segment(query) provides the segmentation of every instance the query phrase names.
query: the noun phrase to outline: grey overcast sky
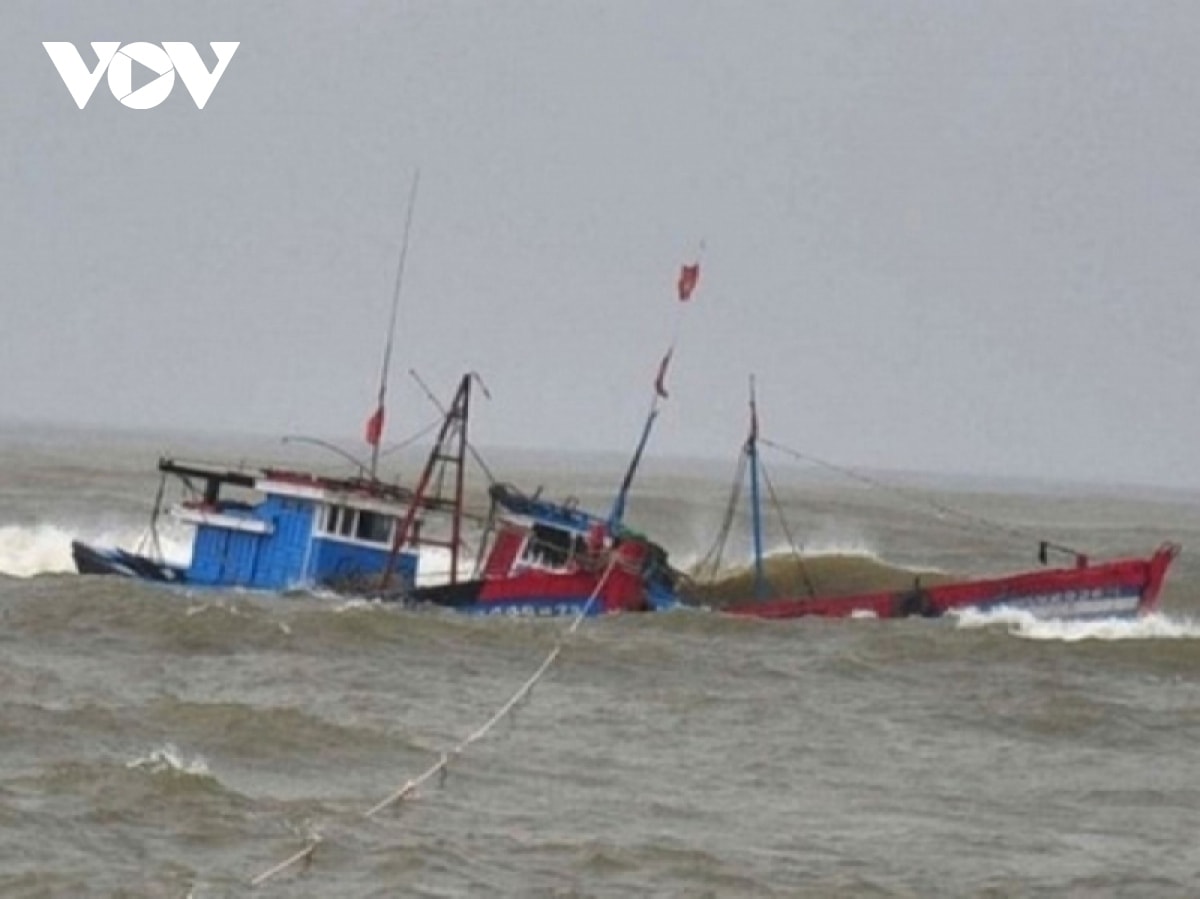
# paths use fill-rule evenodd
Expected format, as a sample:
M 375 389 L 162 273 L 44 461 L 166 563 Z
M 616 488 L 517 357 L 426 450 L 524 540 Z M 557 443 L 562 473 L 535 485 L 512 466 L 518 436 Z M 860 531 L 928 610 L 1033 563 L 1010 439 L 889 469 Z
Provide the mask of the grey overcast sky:
M 1200 485 L 1200 311 L 1200 6 L 1193 2 L 754 2 L 512 2 L 83 2 L 7 0 L 0 14 L 0 419 L 327 435 L 358 444 L 372 405 L 411 175 L 422 177 L 400 315 L 388 436 L 397 437 L 430 421 L 431 409 L 404 372 L 413 366 L 444 395 L 462 370 L 478 369 L 494 395 L 475 421 L 481 443 L 626 451 L 634 442 L 675 317 L 674 276 L 705 241 L 701 285 L 686 311 L 654 452 L 733 458 L 744 430 L 746 375 L 758 375 L 764 431 L 776 440 L 854 466 Z M 193 41 L 211 67 L 210 40 L 241 44 L 204 110 L 198 110 L 181 84 L 155 109 L 126 109 L 102 81 L 84 111 L 76 107 L 41 43 L 71 40 L 94 65 L 88 41 Z

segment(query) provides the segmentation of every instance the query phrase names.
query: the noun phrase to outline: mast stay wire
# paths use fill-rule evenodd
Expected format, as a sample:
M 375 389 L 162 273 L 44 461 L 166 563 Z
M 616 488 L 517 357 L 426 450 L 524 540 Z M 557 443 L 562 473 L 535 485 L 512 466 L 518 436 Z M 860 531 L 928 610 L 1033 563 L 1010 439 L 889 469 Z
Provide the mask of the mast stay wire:
M 812 580 L 803 559 L 802 553 L 784 513 L 783 507 L 766 466 L 760 459 L 759 465 L 772 503 L 775 509 L 782 529 L 788 541 L 806 590 L 810 598 L 816 598 L 816 591 Z
M 702 578 L 707 568 L 707 581 L 715 580 L 731 531 L 734 518 L 739 505 L 745 477 L 747 455 L 744 449 L 739 454 L 738 462 L 729 497 L 716 540 L 696 568 L 697 577 Z
M 939 519 L 956 519 L 962 524 L 1005 536 L 1023 543 L 1032 542 L 1039 547 L 1039 560 L 1045 563 L 1047 550 L 1052 549 L 1081 559 L 1085 557 L 1082 552 L 1072 547 L 1045 539 L 1032 531 L 959 509 L 935 499 L 923 492 L 898 486 L 872 477 L 850 468 L 836 464 L 765 438 L 760 438 L 760 442 L 773 449 L 796 460 L 815 465 L 874 489 L 892 494 L 914 505 L 932 510 Z
M 430 402 L 441 412 L 443 417 L 447 414 L 446 408 L 414 368 L 409 368 L 409 374 L 420 387 Z M 473 443 L 468 439 L 466 443 L 467 449 L 491 486 L 497 483 L 495 475 Z M 479 385 L 485 397 L 490 400 L 491 396 L 481 376 L 476 372 L 472 371 L 469 376 Z

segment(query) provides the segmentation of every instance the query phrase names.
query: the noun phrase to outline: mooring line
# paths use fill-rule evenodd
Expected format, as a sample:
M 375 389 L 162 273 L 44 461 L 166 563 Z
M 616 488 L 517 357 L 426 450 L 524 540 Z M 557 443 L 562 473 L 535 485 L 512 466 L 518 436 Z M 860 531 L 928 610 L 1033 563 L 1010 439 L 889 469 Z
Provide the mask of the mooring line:
M 553 647 L 536 670 L 486 722 L 450 749 L 441 753 L 439 760 L 419 775 L 410 779 L 361 815 L 366 818 L 371 819 L 379 812 L 399 802 L 413 798 L 421 786 L 437 775 L 445 773 L 451 759 L 460 755 L 473 744 L 485 736 L 512 711 L 515 706 L 529 694 L 561 654 L 565 639 L 575 633 L 587 616 L 617 563 L 615 556 L 607 566 L 592 592 L 569 626 L 560 633 Z M 299 863 L 312 864 L 317 846 L 322 842 L 321 836 L 314 836 L 304 848 L 254 877 L 250 882 L 251 887 L 258 887 Z
M 364 817 L 371 818 L 379 812 L 399 801 L 408 797 L 418 788 L 434 776 L 447 768 L 451 757 L 460 755 L 465 749 L 485 736 L 526 695 L 541 678 L 560 653 L 562 644 L 557 644 L 536 671 L 488 721 L 449 750 L 443 753 L 438 761 L 419 776 L 408 781 L 401 787 L 363 813 Z
M 305 848 L 266 871 L 255 877 L 251 882 L 251 886 L 256 887 L 265 882 L 284 870 L 301 861 L 311 862 L 317 846 L 321 843 L 321 838 L 316 837 Z

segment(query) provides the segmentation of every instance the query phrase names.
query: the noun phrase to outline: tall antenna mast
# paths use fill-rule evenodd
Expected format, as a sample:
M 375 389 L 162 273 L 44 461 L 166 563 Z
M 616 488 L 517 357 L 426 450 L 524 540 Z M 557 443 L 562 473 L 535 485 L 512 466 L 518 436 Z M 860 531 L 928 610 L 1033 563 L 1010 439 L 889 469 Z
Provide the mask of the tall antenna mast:
M 369 475 L 372 482 L 376 478 L 380 446 L 382 439 L 388 378 L 395 335 L 398 309 L 414 211 L 421 171 L 417 169 L 414 174 L 409 197 L 403 240 L 399 259 L 387 338 L 382 362 L 377 407 L 367 426 L 367 440 L 372 446 Z

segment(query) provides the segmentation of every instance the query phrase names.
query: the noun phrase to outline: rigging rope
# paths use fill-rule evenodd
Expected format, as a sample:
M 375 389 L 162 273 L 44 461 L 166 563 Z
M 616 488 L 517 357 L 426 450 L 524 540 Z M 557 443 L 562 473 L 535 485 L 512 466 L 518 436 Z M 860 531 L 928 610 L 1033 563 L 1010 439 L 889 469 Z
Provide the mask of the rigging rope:
M 451 759 L 459 756 L 473 744 L 482 739 L 524 699 L 547 672 L 562 652 L 567 638 L 575 634 L 594 606 L 617 562 L 615 554 L 603 572 L 591 594 L 576 615 L 570 626 L 562 630 L 553 647 L 535 671 L 487 721 L 451 748 L 441 753 L 439 760 L 417 776 L 409 780 L 363 813 L 363 818 L 372 818 L 381 811 L 399 802 L 414 798 L 417 790 L 435 776 L 446 774 Z M 311 864 L 317 847 L 322 841 L 321 835 L 314 835 L 306 846 L 297 852 L 251 879 L 250 886 L 257 887 L 299 863 Z
M 744 479 L 747 456 L 744 451 L 740 454 L 728 502 L 716 540 L 713 545 L 697 566 L 697 577 L 701 576 L 707 567 L 709 580 L 715 579 L 727 543 L 739 502 Z
M 380 458 L 393 454 L 411 445 L 436 429 L 441 425 L 443 419 L 440 417 L 435 419 L 415 433 L 401 441 L 388 447 L 380 452 Z
M 923 493 L 889 484 L 856 471 L 782 445 L 765 438 L 760 438 L 760 442 L 786 455 L 831 471 L 875 489 L 891 493 L 913 504 L 930 508 L 939 516 L 956 519 L 964 524 L 1003 535 L 1021 542 L 1035 542 L 1044 561 L 1044 549 L 1050 548 L 1079 557 L 1083 555 L 1080 551 L 1068 546 L 1046 540 L 1034 532 L 958 509 L 936 500 Z
M 798 545 L 794 538 L 789 524 L 784 515 L 782 504 L 779 499 L 766 467 L 760 459 L 760 468 L 772 502 L 775 508 L 782 528 L 788 541 L 806 589 L 810 598 L 815 598 L 816 592 Z
M 139 554 L 145 554 L 149 543 L 148 551 L 154 561 L 162 563 L 164 559 L 158 529 L 158 522 L 161 512 L 166 480 L 166 472 L 162 472 L 160 478 L 148 527 L 148 532 L 142 535 L 135 547 L 135 552 Z
M 697 577 L 704 577 L 707 571 L 707 581 L 715 580 L 731 531 L 744 483 L 748 454 L 744 449 L 740 456 L 729 499 L 715 543 L 696 567 Z M 800 575 L 809 596 L 815 596 L 815 588 L 803 559 L 801 551 L 783 511 L 783 507 L 765 464 L 759 459 L 760 470 L 773 506 L 797 564 Z
M 423 391 L 428 399 L 442 414 L 442 418 L 437 421 L 439 425 L 448 414 L 447 409 L 428 386 L 418 372 L 410 367 L 409 374 Z M 496 477 L 473 443 L 468 439 L 465 444 L 468 451 L 488 481 L 489 486 L 497 483 Z M 490 395 L 480 376 L 477 372 L 469 372 L 470 377 L 483 389 L 485 397 L 490 399 Z

